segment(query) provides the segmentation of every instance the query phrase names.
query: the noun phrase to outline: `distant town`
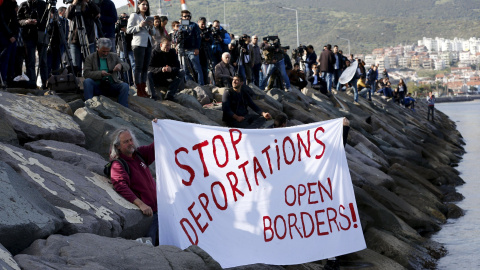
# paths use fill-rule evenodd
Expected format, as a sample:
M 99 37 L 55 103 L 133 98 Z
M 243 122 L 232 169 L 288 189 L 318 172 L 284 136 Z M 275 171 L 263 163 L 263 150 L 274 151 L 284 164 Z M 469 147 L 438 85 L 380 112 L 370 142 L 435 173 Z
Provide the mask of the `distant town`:
M 387 69 L 392 80 L 397 80 L 402 77 L 408 81 L 412 81 L 419 85 L 425 85 L 436 86 L 438 91 L 438 85 L 449 90 L 444 95 L 478 94 L 480 83 L 480 78 L 478 70 L 480 63 L 480 39 L 473 37 L 468 39 L 456 38 L 452 39 L 438 38 L 429 38 L 425 37 L 416 44 L 374 49 L 371 54 L 361 55 L 355 55 L 355 58 L 364 59 L 367 68 L 374 64 L 379 64 L 379 71 Z M 432 74 L 437 73 L 431 77 L 421 77 L 417 74 L 422 70 L 431 70 Z

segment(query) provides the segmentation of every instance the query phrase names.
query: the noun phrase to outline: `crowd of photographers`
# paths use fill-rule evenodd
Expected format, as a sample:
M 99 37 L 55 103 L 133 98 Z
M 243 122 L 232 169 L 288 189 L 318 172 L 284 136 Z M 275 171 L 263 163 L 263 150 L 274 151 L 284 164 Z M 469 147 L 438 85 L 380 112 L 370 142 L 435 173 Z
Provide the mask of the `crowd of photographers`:
M 290 57 L 287 53 L 288 47 L 282 47 L 278 36 L 268 36 L 259 41 L 259 37 L 245 34 L 236 38 L 225 30 L 217 19 L 209 25 L 205 17 L 194 20 L 189 10 L 183 10 L 179 19 L 171 23 L 171 32 L 167 31 L 169 19 L 165 16 L 151 16 L 149 0 L 138 0 L 136 11 L 130 15 L 123 13 L 118 18 L 114 3 L 110 0 L 63 0 L 70 6 L 56 9 L 56 0 L 27 0 L 18 7 L 15 0 L 3 0 L 0 15 L 0 76 L 8 85 L 15 84 L 14 79 L 21 74 L 25 63 L 25 74 L 28 78 L 27 87 L 36 87 L 38 74 L 45 89 L 47 79 L 65 66 L 77 76 L 84 76 L 87 80 L 84 64 L 90 55 L 95 54 L 88 70 L 99 76 L 91 78 L 100 89 L 89 91 L 94 94 L 101 93 L 106 85 L 110 90 L 124 87 L 115 84 L 118 78 L 128 85 L 135 86 L 138 96 L 145 97 L 173 99 L 174 94 L 183 88 L 185 79 L 196 81 L 199 85 L 212 84 L 221 87 L 232 87 L 232 81 L 235 75 L 247 84 L 253 83 L 261 89 L 279 88 L 288 91 L 291 84 L 301 89 L 308 85 L 329 96 L 333 87 L 341 91 L 345 85 L 339 83 L 340 74 L 355 60 L 345 57 L 337 46 L 326 45 L 318 57 L 312 45 L 294 48 Z M 378 74 L 368 76 L 361 61 L 357 61 L 358 69 L 353 79 L 346 84 L 355 89 L 354 102 L 358 101 L 359 85 L 365 84 L 370 91 L 374 92 Z M 155 91 L 156 86 L 167 88 L 165 96 Z M 108 54 L 117 54 L 120 60 L 126 64 L 117 66 L 116 59 Z M 35 71 L 37 59 L 39 67 Z

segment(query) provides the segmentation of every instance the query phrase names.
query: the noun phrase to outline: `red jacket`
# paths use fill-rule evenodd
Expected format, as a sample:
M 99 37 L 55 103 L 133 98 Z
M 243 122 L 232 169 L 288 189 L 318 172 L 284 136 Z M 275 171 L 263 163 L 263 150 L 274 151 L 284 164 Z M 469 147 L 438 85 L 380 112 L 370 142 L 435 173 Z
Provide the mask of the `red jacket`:
M 129 167 L 131 178 L 127 173 L 120 162 L 113 162 L 111 169 L 111 180 L 115 190 L 128 201 L 133 203 L 133 202 L 137 197 L 152 208 L 153 212 L 157 212 L 156 183 L 151 174 L 148 166 L 155 161 L 155 156 L 154 143 L 147 146 L 140 146 L 137 150 L 147 164 L 143 163 L 136 153 L 130 158 L 120 153 L 120 157 L 126 161 Z

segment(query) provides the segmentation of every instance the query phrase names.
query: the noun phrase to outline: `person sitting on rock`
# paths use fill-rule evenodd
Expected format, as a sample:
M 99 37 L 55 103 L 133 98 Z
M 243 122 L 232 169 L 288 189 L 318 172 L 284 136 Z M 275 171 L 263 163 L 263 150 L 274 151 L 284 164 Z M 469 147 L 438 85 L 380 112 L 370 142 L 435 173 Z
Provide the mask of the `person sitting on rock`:
M 404 99 L 404 104 L 405 108 L 410 108 L 414 111 L 415 111 L 414 106 L 415 106 L 415 102 L 416 102 L 414 98 L 411 97 L 411 93 L 408 93 L 406 97 Z
M 265 119 L 270 119 L 271 117 L 268 112 L 264 112 L 255 104 L 250 96 L 244 88 L 242 88 L 243 82 L 240 76 L 236 75 L 232 79 L 232 87 L 225 91 L 222 98 L 222 106 L 223 116 L 222 120 L 226 122 L 227 126 L 241 128 L 259 128 L 265 123 Z M 248 107 L 249 107 L 259 115 L 253 115 L 248 113 Z
M 293 71 L 292 69 L 289 74 L 289 78 L 291 85 L 297 86 L 300 90 L 307 86 L 308 83 L 306 79 L 305 73 L 301 70 L 300 71 L 300 67 L 299 63 L 295 63 L 293 67 Z
M 90 99 L 95 95 L 118 96 L 118 103 L 128 108 L 128 103 L 129 87 L 127 83 L 121 81 L 121 72 L 129 70 L 129 65 L 121 60 L 116 53 L 110 52 L 112 45 L 111 39 L 105 38 L 100 38 L 97 42 L 97 52 L 93 53 L 86 57 L 84 68 L 84 75 L 85 79 L 83 83 L 84 89 L 84 99 L 86 100 Z
M 230 60 L 231 56 L 230 53 L 226 52 L 224 54 L 223 52 L 221 59 L 223 60 L 215 66 L 215 80 L 216 86 L 221 87 L 232 87 L 232 81 L 234 74 L 235 76 L 235 71 L 234 67 L 230 64 Z
M 139 146 L 134 134 L 128 128 L 122 128 L 115 131 L 112 136 L 112 141 L 110 147 L 110 160 L 112 161 L 111 170 L 111 181 L 116 192 L 130 202 L 136 205 L 142 212 L 145 216 L 153 217 L 151 224 L 145 237 L 151 237 L 153 245 L 158 245 L 158 220 L 156 190 L 156 182 L 153 178 L 148 167 L 155 161 L 155 151 L 153 142 L 147 146 Z M 122 163 L 117 159 L 122 158 L 128 166 L 130 174 L 127 172 Z M 157 118 L 152 121 L 156 122 Z
M 383 80 L 381 82 L 381 89 L 376 92 L 382 94 L 386 97 L 392 97 L 393 95 L 391 87 L 391 84 L 388 78 L 383 78 Z
M 320 70 L 317 63 L 313 63 L 311 68 L 312 68 L 313 75 L 308 78 L 308 81 L 311 82 L 311 87 L 314 89 L 319 91 L 323 94 L 328 96 L 329 94 L 327 89 L 327 85 L 326 83 L 321 76 Z
M 185 72 L 180 69 L 180 63 L 177 55 L 174 49 L 171 48 L 171 41 L 165 38 L 163 38 L 154 48 L 148 69 L 147 80 L 148 87 L 152 95 L 153 99 L 157 100 L 161 97 L 155 92 L 155 87 L 168 87 L 165 97 L 165 100 L 174 100 L 175 93 L 184 89 Z

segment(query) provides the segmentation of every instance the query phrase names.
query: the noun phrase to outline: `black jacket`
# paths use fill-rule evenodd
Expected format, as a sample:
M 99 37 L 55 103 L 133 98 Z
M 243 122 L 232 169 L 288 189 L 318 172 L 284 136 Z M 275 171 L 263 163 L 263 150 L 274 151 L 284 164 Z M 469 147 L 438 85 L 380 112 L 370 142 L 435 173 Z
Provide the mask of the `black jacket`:
M 150 64 L 147 71 L 152 73 L 156 76 L 160 76 L 162 80 L 165 79 L 172 78 L 176 76 L 180 70 L 180 64 L 175 49 L 172 49 L 168 52 L 164 52 L 160 50 L 160 47 L 158 43 L 152 52 L 151 57 Z M 164 73 L 161 69 L 166 66 L 168 65 L 173 71 Z
M 46 19 L 42 22 L 42 17 L 45 11 L 46 7 L 46 3 L 42 0 L 29 0 L 20 4 L 18 12 L 18 17 L 19 23 L 22 27 L 22 38 L 26 41 L 28 40 L 36 42 L 38 41 L 38 31 L 45 31 Z M 38 23 L 34 25 L 25 23 L 29 19 L 36 19 Z

